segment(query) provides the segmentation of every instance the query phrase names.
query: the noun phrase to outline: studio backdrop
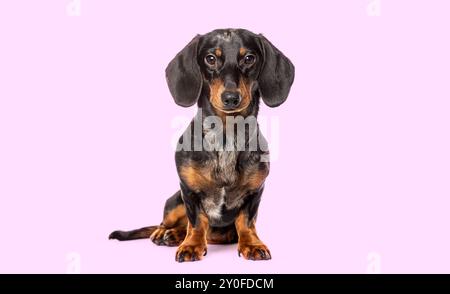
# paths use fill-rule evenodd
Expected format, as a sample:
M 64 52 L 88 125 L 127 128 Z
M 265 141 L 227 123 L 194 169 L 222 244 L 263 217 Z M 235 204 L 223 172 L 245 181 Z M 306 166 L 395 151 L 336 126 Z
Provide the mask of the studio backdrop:
M 0 273 L 439 273 L 450 272 L 450 238 L 448 233 L 450 196 L 450 86 L 450 44 L 448 36 L 450 1 L 365 0 L 273 1 L 209 1 L 9 0 L 0 3 L 0 218 L 1 228 Z M 149 240 L 122 242 L 108 239 L 108 234 L 115 229 L 129 229 L 160 223 L 164 201 L 180 187 L 174 160 L 174 144 L 195 113 L 197 107 L 183 108 L 175 104 L 167 87 L 164 69 L 172 58 L 197 34 L 203 34 L 217 28 L 244 28 L 264 35 L 290 58 L 296 69 L 295 81 L 286 103 L 273 109 L 261 104 L 259 124 L 270 145 L 271 165 L 257 220 L 258 234 L 270 247 L 273 259 L 254 263 L 237 257 L 236 245 L 209 245 L 207 256 L 200 262 L 178 264 L 174 259 L 176 248 L 156 246 Z

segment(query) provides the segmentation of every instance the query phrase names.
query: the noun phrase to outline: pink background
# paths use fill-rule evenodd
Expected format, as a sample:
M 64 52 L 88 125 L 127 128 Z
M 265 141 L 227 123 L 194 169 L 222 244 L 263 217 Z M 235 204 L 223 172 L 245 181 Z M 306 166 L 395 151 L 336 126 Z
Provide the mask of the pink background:
M 65 10 L 69 0 L 4 0 L 0 5 L 0 273 L 65 273 L 72 263 L 66 257 L 71 252 L 79 253 L 81 273 L 365 273 L 370 266 L 369 253 L 375 251 L 382 273 L 450 273 L 449 197 L 450 189 L 450 82 L 449 1 L 381 0 L 381 16 L 369 16 L 365 10 L 372 0 L 324 1 L 139 1 L 81 0 L 81 16 L 68 16 Z M 196 34 L 222 27 L 241 27 L 263 33 L 292 60 L 296 67 L 296 79 L 287 103 L 276 109 L 262 108 L 262 116 L 279 121 L 279 157 L 272 165 L 259 213 L 258 231 L 273 253 L 273 261 L 253 262 L 237 258 L 236 246 L 210 246 L 209 253 L 202 262 L 179 264 L 174 261 L 175 248 L 157 247 L 146 240 L 124 243 L 106 240 L 113 229 L 130 229 L 161 222 L 163 203 L 178 187 L 171 141 L 177 130 L 171 124 L 176 117 L 190 118 L 195 110 L 177 107 L 168 93 L 164 75 L 165 64 Z

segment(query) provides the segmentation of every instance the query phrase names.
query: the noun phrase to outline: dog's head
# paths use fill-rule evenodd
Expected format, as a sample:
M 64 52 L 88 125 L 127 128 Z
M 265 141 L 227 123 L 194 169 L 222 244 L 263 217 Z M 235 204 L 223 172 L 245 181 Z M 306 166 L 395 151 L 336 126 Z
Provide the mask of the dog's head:
M 294 67 L 288 58 L 264 37 L 242 29 L 225 29 L 216 30 L 204 35 L 198 35 L 170 62 L 166 70 L 166 76 L 169 89 L 176 103 L 181 106 L 187 107 L 196 103 L 201 95 L 205 95 L 215 110 L 224 113 L 239 113 L 248 108 L 252 101 L 261 97 L 268 106 L 275 107 L 281 104 L 286 100 L 294 79 Z

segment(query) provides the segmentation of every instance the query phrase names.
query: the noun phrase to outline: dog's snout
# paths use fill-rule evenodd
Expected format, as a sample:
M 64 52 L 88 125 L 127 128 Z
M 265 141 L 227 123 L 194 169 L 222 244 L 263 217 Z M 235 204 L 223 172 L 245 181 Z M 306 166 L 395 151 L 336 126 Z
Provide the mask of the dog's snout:
M 234 109 L 238 107 L 241 101 L 241 97 L 239 93 L 238 92 L 230 91 L 224 91 L 221 96 L 222 102 L 225 108 L 228 109 Z

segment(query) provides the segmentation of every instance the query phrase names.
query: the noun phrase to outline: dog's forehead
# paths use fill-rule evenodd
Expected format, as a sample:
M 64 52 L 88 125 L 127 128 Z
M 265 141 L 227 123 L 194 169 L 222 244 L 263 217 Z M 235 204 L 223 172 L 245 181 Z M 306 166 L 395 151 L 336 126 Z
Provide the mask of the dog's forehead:
M 242 39 L 233 31 L 221 31 L 223 32 L 218 32 L 212 35 L 211 38 L 212 44 L 217 47 L 224 48 L 230 48 L 237 47 L 237 48 L 242 45 Z
M 204 43 L 206 47 L 215 48 L 220 48 L 226 50 L 239 50 L 239 48 L 244 47 L 249 48 L 256 47 L 255 35 L 238 30 L 230 29 L 226 30 L 217 30 L 205 35 L 205 43 Z
M 236 31 L 234 30 L 223 30 L 225 31 L 220 31 L 216 33 L 214 37 L 219 41 L 228 42 L 236 41 L 237 37 Z

